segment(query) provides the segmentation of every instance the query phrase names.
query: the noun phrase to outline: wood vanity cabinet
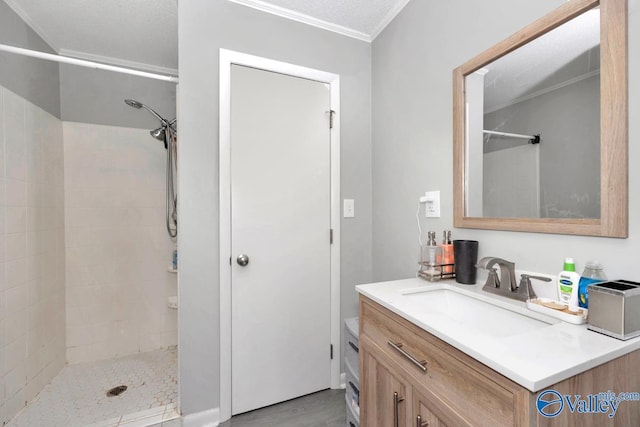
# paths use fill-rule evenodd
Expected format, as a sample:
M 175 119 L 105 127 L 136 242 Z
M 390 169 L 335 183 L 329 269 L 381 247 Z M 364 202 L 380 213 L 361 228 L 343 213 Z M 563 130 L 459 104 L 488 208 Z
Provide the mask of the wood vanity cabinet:
M 361 409 L 360 414 L 361 426 L 410 427 L 469 425 L 451 409 L 447 407 L 427 390 L 420 386 L 411 384 L 411 380 L 404 376 L 401 368 L 394 363 L 379 357 L 375 354 L 375 350 L 369 342 L 361 344 L 360 351 L 361 359 L 366 367 L 366 371 L 361 371 L 361 378 L 366 378 L 366 385 L 361 386 L 361 396 L 367 396 L 366 403 L 361 402 Z
M 380 305 L 360 295 L 360 370 L 361 374 L 360 407 L 361 427 L 510 426 L 601 426 L 605 425 L 640 426 L 640 402 L 626 402 L 621 405 L 616 416 L 612 419 L 603 414 L 579 414 L 563 413 L 555 418 L 548 419 L 538 414 L 535 407 L 537 394 L 531 392 Z M 623 391 L 640 391 L 640 352 L 636 351 L 549 387 L 563 394 L 587 394 L 610 390 Z

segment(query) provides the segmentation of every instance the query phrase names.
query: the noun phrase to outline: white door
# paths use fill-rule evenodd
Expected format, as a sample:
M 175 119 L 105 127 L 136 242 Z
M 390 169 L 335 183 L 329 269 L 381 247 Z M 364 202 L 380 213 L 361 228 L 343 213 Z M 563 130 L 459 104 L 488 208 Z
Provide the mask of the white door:
M 231 75 L 231 201 L 232 395 L 232 414 L 237 414 L 328 388 L 330 384 L 330 132 L 329 126 L 330 88 L 327 84 L 232 64 Z M 241 266 L 237 257 L 243 254 L 248 257 L 248 264 Z

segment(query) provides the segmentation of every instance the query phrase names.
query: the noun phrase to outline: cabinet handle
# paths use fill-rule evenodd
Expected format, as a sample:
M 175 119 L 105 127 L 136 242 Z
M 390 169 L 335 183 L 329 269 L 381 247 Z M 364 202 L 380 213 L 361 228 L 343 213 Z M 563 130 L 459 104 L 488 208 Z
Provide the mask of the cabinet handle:
M 393 397 L 393 403 L 394 423 L 394 427 L 398 427 L 399 426 L 398 407 L 399 403 L 405 400 L 401 396 L 400 398 L 397 392 L 394 392 Z
M 419 360 L 415 357 L 403 349 L 403 345 L 401 342 L 395 343 L 389 340 L 387 343 L 402 355 L 409 360 L 420 369 L 424 372 L 428 371 L 427 370 L 427 360 Z
M 359 353 L 359 348 L 355 344 L 350 341 L 348 342 L 352 349 L 357 353 Z
M 427 427 L 429 426 L 429 422 L 427 421 L 422 421 L 421 415 L 418 415 L 416 419 L 416 427 Z

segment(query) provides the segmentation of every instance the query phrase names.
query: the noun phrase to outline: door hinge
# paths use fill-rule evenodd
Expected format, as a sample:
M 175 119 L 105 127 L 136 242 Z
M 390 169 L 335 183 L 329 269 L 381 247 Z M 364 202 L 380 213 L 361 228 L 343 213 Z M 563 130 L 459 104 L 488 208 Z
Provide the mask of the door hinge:
M 330 229 L 330 244 L 333 244 L 333 229 Z
M 336 114 L 335 110 L 330 110 L 329 113 L 330 119 L 329 123 L 330 125 L 330 129 L 333 129 L 333 124 L 334 118 L 335 112 Z
M 330 359 L 333 360 L 333 344 L 330 344 Z

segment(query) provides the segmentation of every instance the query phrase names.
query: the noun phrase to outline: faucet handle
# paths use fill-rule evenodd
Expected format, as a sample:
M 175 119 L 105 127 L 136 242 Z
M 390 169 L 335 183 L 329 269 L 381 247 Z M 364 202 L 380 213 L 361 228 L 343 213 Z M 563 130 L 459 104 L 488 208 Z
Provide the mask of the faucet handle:
M 534 291 L 530 279 L 534 279 L 549 282 L 553 279 L 547 277 L 524 274 L 521 274 L 521 279 L 520 283 L 518 287 L 518 293 L 528 295 L 528 299 L 538 298 Z
M 500 288 L 500 280 L 498 276 L 496 268 L 490 268 L 489 270 L 489 274 L 488 272 L 487 280 L 484 286 L 486 287 L 495 288 Z

